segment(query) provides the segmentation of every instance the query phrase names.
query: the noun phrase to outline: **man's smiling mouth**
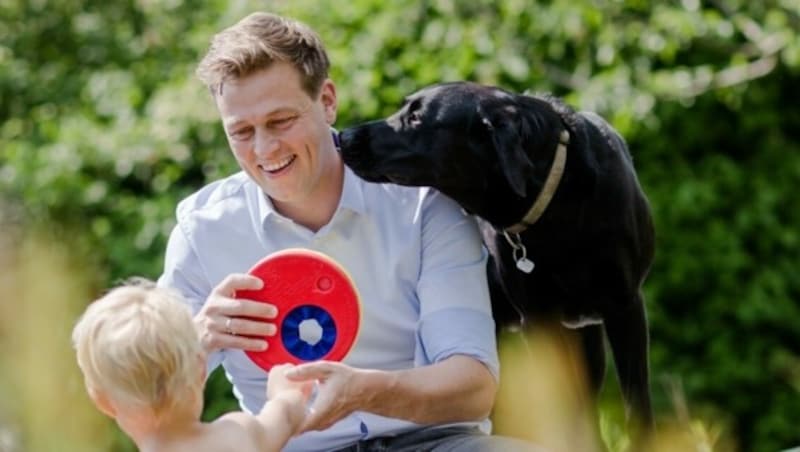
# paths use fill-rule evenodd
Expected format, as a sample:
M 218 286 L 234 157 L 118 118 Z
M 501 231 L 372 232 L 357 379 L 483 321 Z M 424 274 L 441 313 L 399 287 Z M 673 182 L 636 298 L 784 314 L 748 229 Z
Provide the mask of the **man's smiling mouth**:
M 276 173 L 282 170 L 292 164 L 296 158 L 296 155 L 292 155 L 273 163 L 266 165 L 258 165 L 262 170 L 269 173 Z

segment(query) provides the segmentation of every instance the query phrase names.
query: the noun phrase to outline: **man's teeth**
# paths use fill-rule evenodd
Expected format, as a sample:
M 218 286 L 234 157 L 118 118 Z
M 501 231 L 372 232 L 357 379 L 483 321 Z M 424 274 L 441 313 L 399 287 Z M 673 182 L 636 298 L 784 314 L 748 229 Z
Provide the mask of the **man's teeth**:
M 295 156 L 289 156 L 275 163 L 267 165 L 262 165 L 263 170 L 270 172 L 273 172 L 282 169 L 290 164 L 293 160 Z

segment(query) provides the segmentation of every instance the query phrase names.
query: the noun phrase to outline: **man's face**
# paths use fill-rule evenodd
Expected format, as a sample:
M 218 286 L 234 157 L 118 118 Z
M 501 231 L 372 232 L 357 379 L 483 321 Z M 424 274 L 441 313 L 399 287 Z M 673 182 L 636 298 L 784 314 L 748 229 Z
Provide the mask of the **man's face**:
M 221 93 L 216 95 L 216 102 L 231 149 L 240 166 L 261 188 L 273 201 L 275 205 L 304 203 L 327 188 L 326 184 L 335 172 L 331 170 L 339 164 L 339 157 L 332 140 L 329 128 L 336 118 L 336 97 L 334 85 L 329 79 L 324 82 L 318 95 L 313 99 L 302 89 L 299 74 L 289 63 L 275 62 L 270 67 L 237 80 L 224 83 Z

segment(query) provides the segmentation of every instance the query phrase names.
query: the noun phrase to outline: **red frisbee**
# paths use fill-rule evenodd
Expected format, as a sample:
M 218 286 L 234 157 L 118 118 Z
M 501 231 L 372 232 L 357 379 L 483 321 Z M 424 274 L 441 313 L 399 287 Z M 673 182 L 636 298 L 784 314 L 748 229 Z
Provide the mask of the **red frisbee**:
M 245 351 L 249 358 L 260 367 L 267 371 L 274 365 L 285 363 L 297 364 L 321 359 L 339 361 L 347 355 L 355 341 L 360 327 L 360 299 L 354 284 L 348 274 L 336 261 L 322 253 L 305 249 L 287 249 L 269 255 L 255 265 L 248 273 L 261 278 L 264 283 L 263 289 L 237 291 L 236 298 L 244 298 L 274 304 L 278 309 L 278 315 L 275 321 L 279 334 L 264 337 L 269 347 L 263 351 Z

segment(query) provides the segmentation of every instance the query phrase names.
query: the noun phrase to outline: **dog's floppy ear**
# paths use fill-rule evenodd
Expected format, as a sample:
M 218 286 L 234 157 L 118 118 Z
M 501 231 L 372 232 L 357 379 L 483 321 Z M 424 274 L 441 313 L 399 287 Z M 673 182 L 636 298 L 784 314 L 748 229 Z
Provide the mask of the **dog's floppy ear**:
M 529 136 L 527 124 L 515 105 L 508 103 L 493 102 L 494 105 L 478 107 L 478 112 L 482 122 L 490 134 L 492 142 L 495 148 L 501 169 L 514 192 L 521 197 L 525 197 L 527 192 L 527 184 L 533 168 L 533 164 L 525 151 L 525 137 Z

